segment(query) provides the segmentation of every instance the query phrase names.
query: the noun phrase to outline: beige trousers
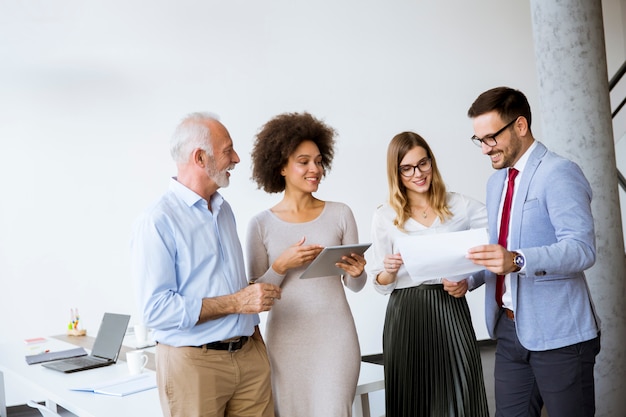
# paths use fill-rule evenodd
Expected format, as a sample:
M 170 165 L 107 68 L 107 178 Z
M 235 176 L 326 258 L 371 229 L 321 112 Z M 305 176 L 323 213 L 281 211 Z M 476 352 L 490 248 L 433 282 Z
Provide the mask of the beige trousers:
M 269 362 L 265 345 L 260 336 L 255 333 L 241 349 L 232 353 L 224 350 L 209 350 L 205 348 L 189 347 L 173 347 L 162 344 L 157 344 L 156 351 L 157 384 L 164 417 L 274 417 L 274 407 L 271 388 Z

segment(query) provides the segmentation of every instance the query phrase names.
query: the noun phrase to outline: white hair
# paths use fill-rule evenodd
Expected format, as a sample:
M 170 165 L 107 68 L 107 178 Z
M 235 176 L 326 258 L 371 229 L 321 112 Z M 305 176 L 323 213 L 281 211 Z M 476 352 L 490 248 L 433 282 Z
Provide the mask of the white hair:
M 219 121 L 219 116 L 213 113 L 207 112 L 196 112 L 188 115 L 182 120 L 176 128 L 170 142 L 170 153 L 174 161 L 178 164 L 182 164 L 187 162 L 190 155 L 194 150 L 199 148 L 205 151 L 208 155 L 213 156 L 213 150 L 211 145 L 210 147 L 211 133 L 206 122 L 211 121 Z

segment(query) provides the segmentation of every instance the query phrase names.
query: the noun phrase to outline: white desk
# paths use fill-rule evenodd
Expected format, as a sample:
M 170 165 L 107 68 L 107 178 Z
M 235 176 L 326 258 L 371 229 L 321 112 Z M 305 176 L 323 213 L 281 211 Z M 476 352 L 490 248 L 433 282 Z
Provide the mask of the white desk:
M 123 397 L 118 397 L 70 390 L 74 388 L 114 380 L 128 375 L 128 370 L 124 360 L 126 351 L 134 349 L 123 345 L 118 363 L 105 367 L 70 374 L 66 374 L 45 368 L 40 365 L 27 365 L 24 355 L 38 353 L 21 341 L 11 343 L 0 344 L 0 417 L 7 417 L 4 375 L 10 376 L 22 382 L 33 391 L 33 399 L 45 399 L 50 404 L 57 404 L 80 417 L 134 417 L 139 416 L 156 417 L 162 415 L 157 390 L 153 389 Z M 369 392 L 384 389 L 384 373 L 381 365 L 362 362 L 359 380 L 353 405 L 354 417 L 370 417 Z M 51 337 L 45 343 L 37 345 L 37 349 L 63 350 L 77 346 Z M 89 337 L 65 338 L 89 349 L 94 339 Z M 153 354 L 147 353 L 150 358 L 148 368 L 154 369 Z
M 17 343 L 0 344 L 0 417 L 7 417 L 4 387 L 4 375 L 10 376 L 22 382 L 33 391 L 33 399 L 45 398 L 47 402 L 51 402 L 59 405 L 80 417 L 94 417 L 113 416 L 117 417 L 162 416 L 157 390 L 153 389 L 122 397 L 103 395 L 84 392 L 71 391 L 70 388 L 74 388 L 121 378 L 128 375 L 128 371 L 126 363 L 122 361 L 110 366 L 70 374 L 66 374 L 45 368 L 40 365 L 28 365 L 24 359 L 24 355 L 36 353 L 19 340 Z M 46 343 L 39 345 L 42 349 L 59 350 L 76 347 L 65 342 L 49 338 Z

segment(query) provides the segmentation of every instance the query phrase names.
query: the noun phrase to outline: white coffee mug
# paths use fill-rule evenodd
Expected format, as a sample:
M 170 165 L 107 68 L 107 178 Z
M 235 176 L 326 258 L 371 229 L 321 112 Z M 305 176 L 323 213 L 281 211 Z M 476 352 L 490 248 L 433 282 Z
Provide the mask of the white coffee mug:
M 148 357 L 143 350 L 137 350 L 133 351 L 126 352 L 126 361 L 131 375 L 136 375 L 142 373 L 148 361 Z
M 135 340 L 136 338 L 137 347 L 142 347 L 148 344 L 148 328 L 143 324 L 135 324 L 134 326 Z

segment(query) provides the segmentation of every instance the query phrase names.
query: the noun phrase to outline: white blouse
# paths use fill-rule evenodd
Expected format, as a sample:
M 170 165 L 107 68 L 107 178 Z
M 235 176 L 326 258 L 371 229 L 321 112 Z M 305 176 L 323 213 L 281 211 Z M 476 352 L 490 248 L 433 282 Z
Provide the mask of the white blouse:
M 382 294 L 389 294 L 395 289 L 407 288 L 420 285 L 412 280 L 404 265 L 399 268 L 395 282 L 387 285 L 381 285 L 375 279 L 384 269 L 383 263 L 385 255 L 399 253 L 396 243 L 398 237 L 408 234 L 413 235 L 420 235 L 452 232 L 487 227 L 487 212 L 484 204 L 458 193 L 447 192 L 448 205 L 453 215 L 442 224 L 438 216 L 429 228 L 409 217 L 404 226 L 406 232 L 402 232 L 392 223 L 397 215 L 388 203 L 379 206 L 374 214 L 372 224 L 372 246 L 367 252 L 367 262 L 366 269 L 369 277 L 372 281 L 376 290 Z M 442 282 L 443 277 L 439 279 L 423 282 L 427 284 L 436 284 Z

